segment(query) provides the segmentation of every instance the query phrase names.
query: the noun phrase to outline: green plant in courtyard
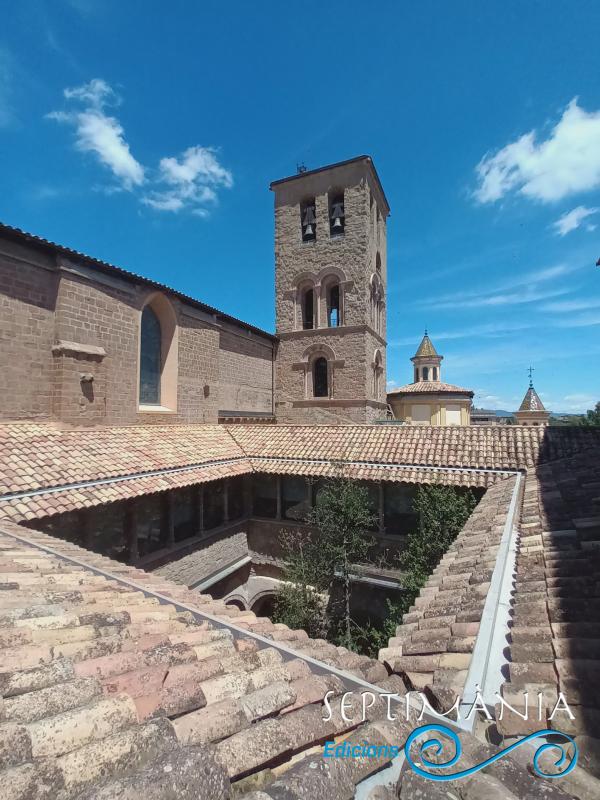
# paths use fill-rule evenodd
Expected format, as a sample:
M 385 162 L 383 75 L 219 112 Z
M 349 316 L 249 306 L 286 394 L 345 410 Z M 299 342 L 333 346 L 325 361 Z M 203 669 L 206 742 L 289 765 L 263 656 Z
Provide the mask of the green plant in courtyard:
M 431 573 L 465 524 L 477 504 L 472 492 L 441 485 L 418 487 L 413 506 L 417 519 L 416 528 L 408 535 L 405 550 L 400 554 L 399 567 L 402 573 L 403 593 L 397 601 L 387 601 L 388 613 L 381 624 L 361 626 L 352 618 L 352 577 L 357 565 L 366 561 L 374 540 L 368 533 L 376 520 L 371 508 L 368 491 L 365 486 L 340 476 L 330 480 L 318 493 L 315 505 L 306 518 L 314 531 L 284 532 L 281 537 L 284 565 L 284 582 L 277 596 L 274 619 L 295 628 L 304 628 L 312 636 L 326 636 L 330 641 L 375 656 L 378 649 L 385 646 Z
M 281 539 L 284 553 L 284 584 L 277 595 L 275 618 L 291 626 L 299 619 L 304 619 L 306 624 L 301 626 L 309 632 L 318 612 L 316 598 L 329 597 L 327 609 L 323 608 L 316 625 L 327 629 L 327 638 L 349 648 L 355 647 L 355 633 L 361 631 L 351 616 L 352 566 L 365 561 L 373 540 L 367 533 L 377 519 L 370 507 L 368 489 L 364 486 L 346 479 L 341 475 L 331 479 L 319 492 L 314 507 L 304 520 L 316 529 L 313 535 L 304 532 L 283 534 Z

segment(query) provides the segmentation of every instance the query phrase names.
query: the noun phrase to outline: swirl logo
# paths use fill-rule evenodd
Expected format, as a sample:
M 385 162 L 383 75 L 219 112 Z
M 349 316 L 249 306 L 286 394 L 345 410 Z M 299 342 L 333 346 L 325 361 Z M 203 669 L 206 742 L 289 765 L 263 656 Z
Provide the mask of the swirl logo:
M 552 729 L 544 729 L 526 736 L 493 756 L 467 769 L 441 774 L 439 770 L 450 769 L 459 763 L 462 753 L 462 745 L 456 732 L 447 726 L 439 724 L 429 724 L 415 729 L 407 739 L 404 748 L 405 757 L 412 769 L 421 776 L 434 781 L 459 780 L 481 770 L 506 756 L 512 751 L 533 740 L 553 736 L 560 737 L 564 743 L 546 741 L 539 746 L 533 756 L 533 768 L 537 775 L 546 779 L 555 779 L 565 776 L 574 769 L 578 758 L 578 749 L 574 739 L 566 734 Z M 445 745 L 440 738 L 434 736 L 419 744 L 418 763 L 413 760 L 410 753 L 411 746 L 417 739 L 433 733 L 442 734 L 452 741 L 454 755 L 446 761 L 431 761 L 426 755 L 430 753 L 437 758 L 442 754 Z M 541 756 L 546 752 L 552 750 L 556 751 L 557 758 L 554 765 L 558 771 L 550 773 L 544 771 L 539 764 Z M 573 753 L 570 759 L 566 751 L 566 743 L 573 744 Z M 436 770 L 431 772 L 426 770 Z

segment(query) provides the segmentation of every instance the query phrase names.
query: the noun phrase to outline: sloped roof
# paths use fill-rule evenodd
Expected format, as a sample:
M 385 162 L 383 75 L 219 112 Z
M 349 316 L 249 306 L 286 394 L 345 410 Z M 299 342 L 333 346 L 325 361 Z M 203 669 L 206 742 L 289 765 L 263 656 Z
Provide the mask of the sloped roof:
M 438 354 L 427 333 L 426 332 L 415 354 L 414 358 L 425 357 L 438 357 Z
M 262 471 L 320 476 L 331 472 L 333 464 L 342 461 L 349 478 L 414 482 L 434 481 L 481 487 L 490 484 L 489 470 L 527 469 L 538 463 L 600 445 L 600 430 L 582 427 L 549 429 L 505 426 L 432 427 L 385 425 L 186 425 L 140 426 L 85 429 L 62 429 L 50 424 L 13 423 L 0 426 L 0 515 L 17 521 L 32 519 L 208 481 Z
M 531 383 L 518 410 L 520 411 L 547 411 L 532 384 Z
M 472 390 L 443 382 L 439 381 L 421 381 L 410 384 L 388 391 L 387 395 L 398 395 L 406 393 L 414 394 L 416 393 L 433 394 L 448 393 L 469 395 L 471 398 L 474 394 Z
M 5 787 L 27 783 L 27 797 L 82 798 L 93 788 L 93 798 L 144 797 L 144 788 L 155 782 L 151 797 L 191 797 L 182 789 L 192 781 L 195 798 L 230 798 L 230 782 L 311 748 L 322 741 L 358 729 L 364 738 L 374 732 L 358 715 L 350 724 L 337 713 L 327 722 L 322 705 L 325 692 L 364 688 L 365 682 L 404 694 L 404 684 L 376 661 L 256 616 L 142 570 L 128 567 L 59 539 L 0 521 L 0 649 L 3 734 L 0 738 L 0 780 Z M 382 766 L 380 760 L 370 759 L 356 775 L 357 780 Z M 380 702 L 372 718 L 384 715 L 384 702 Z

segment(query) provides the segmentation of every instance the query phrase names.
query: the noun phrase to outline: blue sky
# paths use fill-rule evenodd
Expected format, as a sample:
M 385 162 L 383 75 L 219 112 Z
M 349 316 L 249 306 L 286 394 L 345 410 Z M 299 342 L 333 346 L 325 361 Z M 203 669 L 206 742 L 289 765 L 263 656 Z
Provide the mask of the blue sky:
M 409 361 L 426 326 L 444 361 L 444 380 L 475 389 L 477 406 L 514 409 L 526 391 L 528 364 L 535 366 L 534 382 L 548 409 L 582 411 L 600 399 L 600 222 L 600 5 L 594 2 L 460 2 L 354 2 L 321 4 L 221 2 L 74 0 L 21 0 L 3 7 L 0 35 L 0 220 L 166 283 L 252 323 L 273 331 L 273 202 L 269 181 L 294 173 L 299 161 L 311 168 L 364 153 L 372 154 L 393 211 L 388 224 L 388 381 L 397 386 L 412 379 Z

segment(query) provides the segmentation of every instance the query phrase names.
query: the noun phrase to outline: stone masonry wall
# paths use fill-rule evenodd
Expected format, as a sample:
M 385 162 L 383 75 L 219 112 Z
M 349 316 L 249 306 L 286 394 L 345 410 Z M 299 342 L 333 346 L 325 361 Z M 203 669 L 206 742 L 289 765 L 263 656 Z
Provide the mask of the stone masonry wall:
M 51 260 L 41 254 L 30 256 L 26 248 L 0 240 L 0 369 L 2 376 L 0 383 L 0 417 L 6 419 L 19 419 L 50 418 L 52 414 L 53 364 L 51 345 L 54 340 L 54 314 L 58 281 Z
M 269 413 L 273 413 L 273 371 L 274 343 L 259 339 L 254 334 L 223 329 L 220 336 L 219 351 L 219 410 L 251 411 Z
M 376 268 L 377 252 L 381 261 L 381 277 L 385 294 L 386 274 L 385 222 L 387 210 L 366 161 L 358 161 L 277 185 L 275 189 L 276 329 L 281 339 L 276 366 L 276 413 L 279 421 L 312 423 L 335 421 L 367 422 L 382 415 L 383 409 L 374 413 L 366 401 L 373 400 L 372 363 L 376 346 L 385 354 L 385 320 L 379 337 L 373 330 L 370 299 L 370 279 Z M 307 350 L 320 346 L 331 348 L 336 361 L 343 361 L 343 366 L 336 366 L 334 376 L 334 404 L 326 397 L 306 403 L 304 372 L 295 366 L 307 359 Z M 316 285 L 315 312 L 316 329 L 302 331 L 296 300 L 296 286 L 307 277 Z M 325 282 L 328 275 L 335 275 L 342 280 L 342 327 L 327 328 Z M 329 196 L 344 189 L 345 227 L 343 236 L 331 237 L 329 229 Z M 302 242 L 300 204 L 309 197 L 315 197 L 316 241 Z M 380 390 L 377 402 L 385 403 L 385 356 Z M 346 401 L 361 401 L 361 408 Z
M 148 287 L 122 278 L 35 248 L 0 239 L 0 340 L 0 367 L 3 377 L 0 387 L 0 419 L 33 418 L 55 418 L 74 425 L 113 425 L 217 422 L 219 408 L 243 412 L 272 410 L 272 375 L 273 341 L 236 324 L 217 321 L 216 317 L 164 293 L 173 310 L 177 326 L 177 409 L 142 411 L 138 408 L 139 333 L 142 308 L 156 293 Z

